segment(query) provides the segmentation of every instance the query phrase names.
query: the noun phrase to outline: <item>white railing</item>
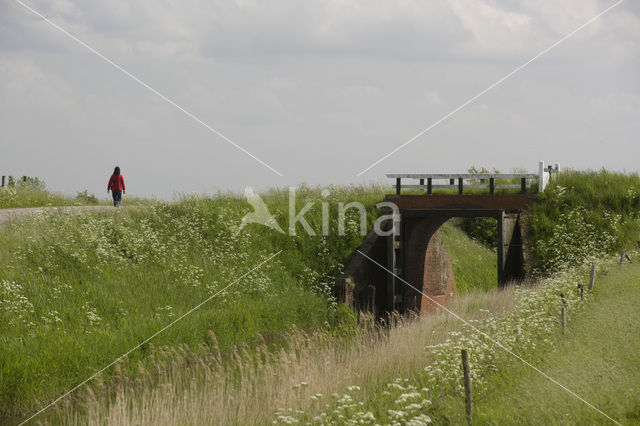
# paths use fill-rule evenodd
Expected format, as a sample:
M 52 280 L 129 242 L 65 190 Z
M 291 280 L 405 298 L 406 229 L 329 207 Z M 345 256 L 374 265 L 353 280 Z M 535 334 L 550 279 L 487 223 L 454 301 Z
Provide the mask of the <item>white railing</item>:
M 427 194 L 432 194 L 433 189 L 457 189 L 459 194 L 463 193 L 464 189 L 488 189 L 492 195 L 496 189 L 520 189 L 522 193 L 527 193 L 528 181 L 537 181 L 539 192 L 544 191 L 550 179 L 551 167 L 545 168 L 545 161 L 539 161 L 539 174 L 517 173 L 504 174 L 498 173 L 476 173 L 454 174 L 386 174 L 387 177 L 396 179 L 396 194 L 400 195 L 402 189 L 422 189 L 427 191 Z M 519 184 L 496 184 L 496 180 L 515 180 L 519 180 Z M 420 181 L 416 184 L 402 184 L 402 179 L 411 179 Z M 559 171 L 559 164 L 555 163 L 555 171 Z M 474 181 L 471 183 L 465 184 L 465 181 Z M 442 181 L 448 181 L 448 183 L 442 183 Z

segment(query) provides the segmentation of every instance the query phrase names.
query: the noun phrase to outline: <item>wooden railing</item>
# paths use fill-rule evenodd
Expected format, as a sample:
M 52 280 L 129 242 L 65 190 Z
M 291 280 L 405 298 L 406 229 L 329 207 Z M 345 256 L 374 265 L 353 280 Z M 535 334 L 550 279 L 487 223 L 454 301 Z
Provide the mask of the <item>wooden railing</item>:
M 14 176 L 3 176 L 5 175 L 1 176 L 1 180 L 0 187 L 11 186 L 15 185 L 18 181 Z M 27 176 L 23 176 L 19 179 L 23 182 L 27 182 L 28 178 Z M 7 178 L 9 179 L 7 181 L 6 177 Z
M 528 187 L 527 180 L 538 180 L 538 175 L 534 174 L 387 174 L 387 177 L 396 179 L 396 194 L 400 195 L 402 189 L 422 189 L 427 191 L 427 194 L 432 194 L 433 189 L 457 189 L 458 193 L 462 194 L 465 189 L 488 189 L 492 195 L 496 189 L 520 189 L 522 193 L 526 193 Z M 503 179 L 519 179 L 519 184 L 496 184 L 496 180 L 501 180 Z M 411 179 L 418 180 L 419 184 L 402 184 L 402 179 Z M 475 181 L 474 182 L 465 184 L 469 180 Z M 441 183 L 442 180 L 449 183 Z

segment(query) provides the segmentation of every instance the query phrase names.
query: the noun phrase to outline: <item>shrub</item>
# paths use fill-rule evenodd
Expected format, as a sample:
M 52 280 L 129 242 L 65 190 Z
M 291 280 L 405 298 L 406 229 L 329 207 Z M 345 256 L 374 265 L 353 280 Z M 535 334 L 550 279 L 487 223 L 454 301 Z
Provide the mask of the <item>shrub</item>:
M 97 198 L 94 194 L 89 194 L 87 189 L 83 190 L 85 191 L 78 192 L 75 199 L 84 204 L 89 204 L 93 205 L 98 204 L 99 200 Z
M 554 175 L 545 191 L 538 195 L 538 201 L 535 205 L 532 226 L 535 251 L 539 272 L 548 272 L 570 264 L 580 263 L 591 255 L 611 252 L 636 242 L 640 233 L 640 179 L 637 174 L 626 174 L 611 172 L 604 170 L 583 172 L 571 170 Z

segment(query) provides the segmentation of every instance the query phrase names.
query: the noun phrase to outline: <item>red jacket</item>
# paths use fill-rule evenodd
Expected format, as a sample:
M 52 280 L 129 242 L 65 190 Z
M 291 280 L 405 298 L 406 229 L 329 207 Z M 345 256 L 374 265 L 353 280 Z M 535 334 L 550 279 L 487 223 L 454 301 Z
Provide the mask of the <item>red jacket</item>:
M 124 191 L 125 189 L 124 179 L 122 174 L 117 175 L 113 174 L 110 178 L 109 180 L 107 189 L 109 190 L 116 191 Z

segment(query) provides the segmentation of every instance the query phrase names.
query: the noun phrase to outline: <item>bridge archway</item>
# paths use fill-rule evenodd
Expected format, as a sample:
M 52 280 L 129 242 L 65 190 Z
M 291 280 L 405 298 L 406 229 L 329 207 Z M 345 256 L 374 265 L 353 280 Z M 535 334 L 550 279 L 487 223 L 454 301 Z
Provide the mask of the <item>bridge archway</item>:
M 455 281 L 450 261 L 443 243 L 437 231 L 445 222 L 454 217 L 494 217 L 497 223 L 497 275 L 499 288 L 512 281 L 522 280 L 526 275 L 529 264 L 522 224 L 533 201 L 531 197 L 524 195 L 514 195 L 502 196 L 498 195 L 430 196 L 401 195 L 387 197 L 387 201 L 393 201 L 399 208 L 399 216 L 395 218 L 395 233 L 388 238 L 388 250 L 387 267 L 395 272 L 396 276 L 389 274 L 387 280 L 387 309 L 402 311 L 412 310 L 422 313 L 431 310 L 435 305 L 432 298 L 441 304 L 447 304 L 455 292 Z M 406 285 L 403 280 L 412 284 L 416 289 Z
M 451 263 L 442 239 L 438 230 L 450 218 L 445 216 L 433 216 L 428 218 L 408 218 L 403 221 L 401 234 L 405 234 L 404 252 L 400 252 L 404 258 L 398 259 L 403 266 L 401 272 L 404 279 L 417 289 L 401 285 L 393 291 L 402 295 L 401 305 L 393 308 L 423 312 L 429 310 L 436 305 L 421 293 L 427 294 L 442 304 L 455 294 L 455 279 Z
M 342 282 L 338 286 L 338 298 L 360 310 L 369 310 L 379 314 L 388 311 L 427 313 L 435 308 L 432 299 L 446 306 L 455 293 L 455 280 L 450 260 L 438 229 L 452 217 L 492 217 L 496 219 L 498 235 L 497 260 L 496 264 L 499 288 L 505 286 L 508 282 L 523 279 L 531 268 L 532 260 L 529 255 L 524 224 L 530 216 L 529 211 L 536 198 L 526 195 L 413 195 L 387 196 L 386 201 L 393 202 L 398 208 L 399 214 L 392 223 L 397 232 L 385 237 L 379 236 L 371 231 L 345 270 Z M 408 286 L 406 282 L 416 287 L 417 291 Z
M 395 302 L 387 308 L 399 311 L 414 311 L 423 313 L 433 310 L 438 304 L 447 305 L 456 292 L 455 278 L 451 262 L 439 230 L 444 223 L 455 217 L 491 217 L 496 219 L 498 241 L 496 253 L 497 285 L 499 289 L 511 282 L 522 280 L 526 276 L 521 217 L 521 212 L 507 213 L 503 211 L 477 210 L 451 211 L 430 210 L 428 211 L 405 211 L 401 213 L 400 236 L 393 236 L 395 248 L 389 262 L 390 269 L 395 267 L 396 274 L 415 288 L 407 285 L 397 278 L 389 275 L 387 282 L 389 299 Z

